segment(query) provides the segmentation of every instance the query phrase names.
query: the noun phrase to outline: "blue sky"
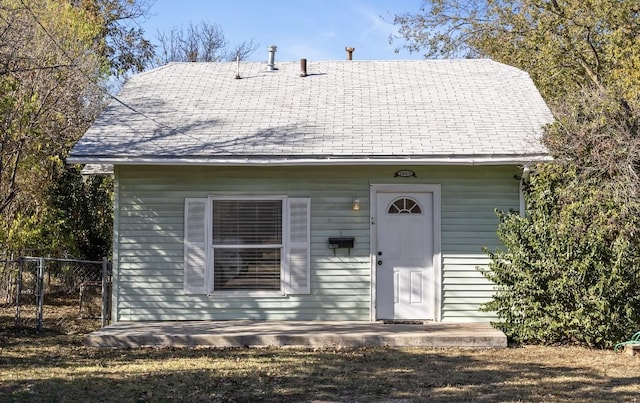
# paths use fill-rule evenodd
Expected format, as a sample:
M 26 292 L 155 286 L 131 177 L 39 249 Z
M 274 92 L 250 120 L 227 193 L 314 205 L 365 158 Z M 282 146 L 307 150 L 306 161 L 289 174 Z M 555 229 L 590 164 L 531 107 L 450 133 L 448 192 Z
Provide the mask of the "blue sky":
M 420 54 L 411 54 L 404 49 L 397 55 L 394 50 L 400 43 L 388 44 L 389 35 L 397 32 L 397 27 L 392 24 L 393 15 L 409 11 L 417 11 L 423 0 L 232 0 L 157 0 L 151 9 L 149 19 L 141 22 L 148 38 L 155 41 L 158 30 L 167 30 L 172 27 L 205 21 L 219 25 L 231 47 L 244 41 L 252 40 L 260 45 L 257 51 L 250 57 L 249 61 L 261 61 L 267 59 L 267 46 L 272 45 L 278 46 L 276 61 L 293 61 L 305 58 L 312 60 L 342 60 L 346 58 L 345 46 L 356 47 L 353 60 L 420 59 Z

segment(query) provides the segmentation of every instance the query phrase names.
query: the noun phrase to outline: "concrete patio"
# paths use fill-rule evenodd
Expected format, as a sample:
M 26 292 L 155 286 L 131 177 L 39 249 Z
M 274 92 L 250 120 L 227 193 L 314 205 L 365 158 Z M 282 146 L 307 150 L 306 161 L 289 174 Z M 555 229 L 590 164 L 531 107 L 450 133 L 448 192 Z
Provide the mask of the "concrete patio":
M 84 342 L 86 347 L 109 348 L 133 348 L 145 346 L 162 347 L 166 346 L 247 347 L 272 346 L 302 346 L 306 347 L 339 346 L 448 347 L 477 348 L 502 348 L 507 346 L 507 338 L 502 332 L 493 328 L 488 324 L 471 323 L 465 324 L 451 323 L 399 324 L 387 324 L 379 322 L 335 322 L 295 321 L 181 321 L 177 322 L 120 322 L 103 328 L 88 335 Z

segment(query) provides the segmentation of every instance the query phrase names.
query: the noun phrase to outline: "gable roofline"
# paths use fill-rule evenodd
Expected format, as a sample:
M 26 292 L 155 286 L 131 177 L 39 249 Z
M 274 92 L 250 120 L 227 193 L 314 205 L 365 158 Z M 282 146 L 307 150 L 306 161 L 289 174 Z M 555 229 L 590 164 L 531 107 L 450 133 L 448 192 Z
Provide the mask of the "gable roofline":
M 264 72 L 264 63 L 248 62 L 242 64 L 241 80 L 235 80 L 237 63 L 174 63 L 131 77 L 117 97 L 123 102 L 111 102 L 72 149 L 69 162 L 140 164 L 182 164 L 186 162 L 204 165 L 274 165 L 404 163 L 408 160 L 423 164 L 490 164 L 537 159 L 549 153 L 540 141 L 544 126 L 554 119 L 527 73 L 507 65 L 484 59 L 480 60 L 456 60 L 313 62 L 307 77 L 301 79 L 298 64 L 294 62 L 280 62 L 278 71 Z
M 519 165 L 537 162 L 545 162 L 552 161 L 552 157 L 547 154 L 531 154 L 527 155 L 477 155 L 461 156 L 457 155 L 447 156 L 419 157 L 415 156 L 399 157 L 375 157 L 357 158 L 328 156 L 324 158 L 301 158 L 297 157 L 267 158 L 252 157 L 240 158 L 165 158 L 149 157 L 145 158 L 137 157 L 133 158 L 121 157 L 71 157 L 67 159 L 67 163 L 76 164 L 138 165 L 177 166 L 182 165 L 205 166 L 322 166 L 345 165 L 355 166 L 378 165 L 460 165 L 464 166 L 487 165 Z

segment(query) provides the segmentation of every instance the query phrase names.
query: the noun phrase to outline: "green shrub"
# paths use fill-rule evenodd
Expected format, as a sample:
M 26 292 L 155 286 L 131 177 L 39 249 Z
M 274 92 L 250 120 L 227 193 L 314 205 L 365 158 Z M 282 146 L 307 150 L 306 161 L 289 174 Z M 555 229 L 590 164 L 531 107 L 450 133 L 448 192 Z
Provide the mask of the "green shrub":
M 548 164 L 538 167 L 526 189 L 527 215 L 523 217 L 513 212 L 498 212 L 499 222 L 498 235 L 504 245 L 504 249 L 487 252 L 491 259 L 490 268 L 482 273 L 497 285 L 497 291 L 493 300 L 485 305 L 483 309 L 497 312 L 500 321 L 495 325 L 514 341 L 529 343 L 578 343 L 601 347 L 611 346 L 640 329 L 640 233 L 640 202 L 625 192 L 625 186 L 614 180 L 604 182 L 577 174 L 580 168 L 569 164 Z

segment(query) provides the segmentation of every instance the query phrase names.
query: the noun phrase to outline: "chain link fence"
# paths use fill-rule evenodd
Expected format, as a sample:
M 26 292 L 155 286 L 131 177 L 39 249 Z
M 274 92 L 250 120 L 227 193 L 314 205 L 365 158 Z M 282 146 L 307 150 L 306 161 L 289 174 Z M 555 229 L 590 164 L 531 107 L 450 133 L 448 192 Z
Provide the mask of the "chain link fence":
M 110 321 L 111 299 L 111 264 L 106 258 L 101 261 L 36 257 L 21 257 L 14 260 L 0 260 L 0 327 L 13 327 L 21 329 L 33 329 L 40 333 L 45 329 L 68 333 L 73 332 L 75 327 L 83 329 L 82 321 L 99 321 L 99 326 L 105 326 Z

